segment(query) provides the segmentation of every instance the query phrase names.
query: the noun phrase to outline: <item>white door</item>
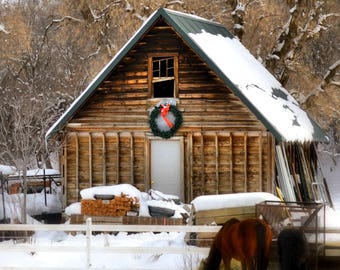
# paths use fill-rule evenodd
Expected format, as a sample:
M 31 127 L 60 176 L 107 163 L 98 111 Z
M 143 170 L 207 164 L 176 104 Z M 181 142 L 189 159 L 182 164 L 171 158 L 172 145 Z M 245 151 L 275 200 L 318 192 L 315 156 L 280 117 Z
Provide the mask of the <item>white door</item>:
M 184 200 L 182 184 L 183 166 L 182 139 L 175 139 L 163 140 L 151 139 L 151 189 L 158 190 L 166 194 L 177 195 L 182 201 Z

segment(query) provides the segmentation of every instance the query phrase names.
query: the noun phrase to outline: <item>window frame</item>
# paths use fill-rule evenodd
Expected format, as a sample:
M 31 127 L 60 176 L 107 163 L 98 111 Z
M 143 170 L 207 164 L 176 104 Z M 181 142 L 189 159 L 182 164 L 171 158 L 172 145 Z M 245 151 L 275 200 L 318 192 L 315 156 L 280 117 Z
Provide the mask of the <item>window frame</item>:
M 178 98 L 178 54 L 176 53 L 151 53 L 153 54 L 148 54 L 148 80 L 149 96 L 152 98 L 161 98 L 159 97 L 154 97 L 154 79 L 153 72 L 154 74 L 153 65 L 153 59 L 162 57 L 163 58 L 173 58 L 174 62 L 174 66 L 173 75 L 171 78 L 173 77 L 174 83 L 174 87 L 173 96 L 171 97 L 163 97 L 166 98 Z

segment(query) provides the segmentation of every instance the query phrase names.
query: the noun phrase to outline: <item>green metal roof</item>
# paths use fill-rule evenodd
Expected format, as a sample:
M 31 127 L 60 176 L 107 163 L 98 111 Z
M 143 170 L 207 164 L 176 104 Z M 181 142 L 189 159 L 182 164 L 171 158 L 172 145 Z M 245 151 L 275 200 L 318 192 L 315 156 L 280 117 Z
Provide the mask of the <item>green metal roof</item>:
M 133 47 L 151 28 L 159 19 L 163 18 L 181 37 L 206 64 L 211 68 L 257 117 L 275 137 L 278 141 L 317 141 L 326 142 L 328 139 L 320 127 L 304 112 L 300 108 L 297 103 L 289 94 L 268 71 L 264 69 L 260 63 L 256 61 L 237 39 L 222 25 L 196 16 L 166 9 L 160 8 L 150 16 L 140 28 L 100 73 L 95 78 L 70 107 L 54 124 L 45 135 L 47 139 L 62 129 L 73 116 L 78 109 L 82 106 L 111 72 Z M 239 63 L 245 62 L 245 66 L 237 72 L 246 74 L 246 68 L 250 73 L 257 69 L 260 77 L 262 76 L 275 85 L 268 88 L 250 81 L 242 80 L 227 68 L 225 64 L 221 59 L 228 53 L 233 54 L 226 56 L 232 58 L 240 47 L 240 57 L 236 59 L 234 63 L 229 63 L 229 67 Z M 263 98 L 268 100 L 273 103 L 283 101 L 276 106 L 279 115 L 278 119 L 273 118 L 272 113 L 265 110 L 254 95 L 264 94 Z M 285 118 L 285 114 L 292 118 L 292 111 L 295 118 L 292 122 L 293 133 L 284 128 L 280 127 L 281 117 Z M 219 55 L 214 55 L 216 48 L 210 49 L 209 42 L 220 43 L 220 45 L 225 47 L 219 47 Z M 216 40 L 212 42 L 204 37 Z M 247 60 L 251 65 L 247 69 Z M 306 135 L 299 135 L 306 130 Z

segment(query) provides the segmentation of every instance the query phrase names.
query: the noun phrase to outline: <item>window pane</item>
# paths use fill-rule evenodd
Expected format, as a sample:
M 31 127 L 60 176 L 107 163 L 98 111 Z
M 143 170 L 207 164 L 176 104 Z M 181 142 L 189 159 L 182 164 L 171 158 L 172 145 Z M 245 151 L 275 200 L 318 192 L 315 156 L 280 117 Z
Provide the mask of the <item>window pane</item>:
M 174 60 L 173 58 L 169 58 L 168 60 L 168 64 L 167 66 L 168 70 L 167 72 L 169 77 L 173 77 L 174 75 Z
M 158 72 L 160 72 L 160 68 L 159 64 L 160 65 L 159 61 L 153 61 L 153 76 L 156 77 L 160 77 L 160 73 Z
M 167 63 L 166 59 L 162 59 L 164 60 L 160 60 L 160 68 L 161 66 L 160 71 L 161 69 L 160 73 L 160 77 L 168 77 L 167 74 L 166 69 L 167 71 Z
M 154 97 L 157 98 L 170 97 L 174 97 L 174 80 L 167 80 L 169 81 L 157 82 L 159 83 L 154 83 Z
M 174 92 L 175 82 L 174 75 L 175 77 L 174 70 L 174 57 L 153 57 L 152 60 L 153 64 L 152 65 L 153 71 L 152 69 L 153 78 L 152 83 L 153 81 L 153 96 L 157 98 L 160 97 L 174 97 Z

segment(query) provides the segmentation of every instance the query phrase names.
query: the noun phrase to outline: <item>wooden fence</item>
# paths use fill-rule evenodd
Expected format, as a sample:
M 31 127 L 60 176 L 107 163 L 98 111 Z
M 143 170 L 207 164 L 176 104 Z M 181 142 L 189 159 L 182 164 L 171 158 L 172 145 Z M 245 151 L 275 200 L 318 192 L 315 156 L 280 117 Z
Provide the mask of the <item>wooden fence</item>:
M 35 244 L 30 241 L 20 242 L 0 245 L 0 252 L 4 251 L 21 252 L 75 252 L 73 253 L 85 252 L 87 261 L 85 269 L 96 269 L 91 266 L 91 254 L 98 252 L 104 253 L 111 252 L 111 253 L 156 254 L 162 253 L 169 254 L 181 254 L 189 256 L 196 254 L 200 254 L 207 255 L 209 251 L 209 247 L 201 247 L 188 245 L 184 247 L 175 247 L 171 246 L 163 247 L 115 247 L 105 246 L 97 247 L 92 245 L 91 238 L 93 232 L 152 232 L 172 232 L 199 233 L 209 233 L 216 232 L 222 227 L 218 226 L 208 226 L 204 225 L 200 226 L 186 226 L 166 225 L 162 226 L 156 225 L 138 225 L 98 224 L 92 224 L 91 218 L 87 218 L 86 224 L 36 224 L 32 225 L 28 224 L 0 224 L 0 233 L 5 232 L 21 232 L 22 235 L 25 232 L 49 231 L 76 232 L 85 232 L 86 238 L 86 242 L 85 246 L 44 246 Z M 52 270 L 61 268 L 37 267 L 3 267 L 1 269 L 11 269 L 26 270 L 39 269 Z M 75 270 L 84 269 L 85 268 L 69 268 Z M 119 268 L 110 268 L 114 270 Z
M 195 226 L 181 225 L 132 225 L 110 224 L 93 224 L 91 218 L 87 218 L 86 224 L 37 224 L 33 225 L 11 224 L 0 224 L 0 237 L 2 233 L 15 232 L 20 236 L 15 242 L 15 244 L 11 243 L 0 243 L 0 252 L 25 252 L 29 253 L 42 252 L 53 252 L 57 253 L 68 252 L 79 256 L 79 253 L 85 254 L 86 262 L 85 267 L 66 268 L 72 270 L 89 269 L 88 270 L 102 269 L 91 266 L 91 259 L 95 253 L 136 254 L 145 254 L 156 255 L 161 253 L 166 254 L 181 254 L 185 257 L 189 258 L 194 254 L 207 256 L 209 251 L 209 247 L 202 247 L 189 245 L 182 247 L 167 246 L 161 247 L 154 247 L 102 246 L 95 246 L 91 239 L 94 232 L 100 232 L 108 233 L 119 232 L 183 232 L 188 234 L 193 233 L 216 233 L 222 226 L 193 225 Z M 85 245 L 79 246 L 61 246 L 39 245 L 30 240 L 29 236 L 26 239 L 22 237 L 27 231 L 30 236 L 30 232 L 37 232 L 39 231 L 54 231 L 74 233 L 79 232 L 84 232 L 86 239 Z M 340 255 L 339 242 L 331 242 L 324 245 L 326 257 L 339 258 Z M 6 267 L 2 266 L 1 269 L 6 270 L 12 269 L 13 270 L 61 270 L 61 268 L 41 266 L 29 267 L 22 266 L 18 267 Z M 322 233 L 338 235 L 340 231 L 338 230 L 323 230 Z M 139 270 L 147 270 L 150 268 L 144 268 L 138 267 Z M 120 268 L 105 268 L 109 270 L 119 269 Z M 123 268 L 126 269 L 137 270 L 133 268 Z M 27 241 L 19 241 L 23 239 Z

